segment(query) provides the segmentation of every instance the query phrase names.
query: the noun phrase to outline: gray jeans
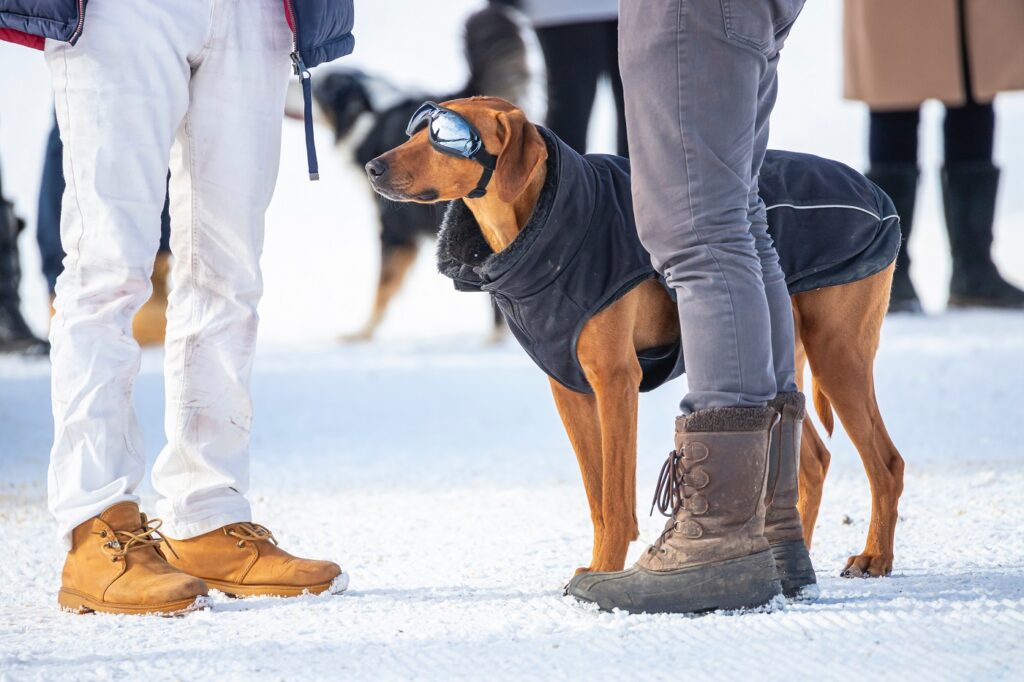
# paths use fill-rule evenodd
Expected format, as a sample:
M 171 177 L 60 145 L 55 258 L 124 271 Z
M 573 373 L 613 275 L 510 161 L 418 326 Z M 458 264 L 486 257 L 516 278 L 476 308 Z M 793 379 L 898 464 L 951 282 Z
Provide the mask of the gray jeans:
M 623 0 L 620 4 L 619 50 L 632 164 L 632 190 L 640 239 L 677 295 L 689 391 L 681 406 L 684 413 L 712 407 L 762 406 L 778 392 L 795 390 L 793 318 L 789 295 L 767 227 L 765 207 L 758 194 L 757 178 L 767 145 L 770 115 L 776 99 L 778 54 L 804 0 Z

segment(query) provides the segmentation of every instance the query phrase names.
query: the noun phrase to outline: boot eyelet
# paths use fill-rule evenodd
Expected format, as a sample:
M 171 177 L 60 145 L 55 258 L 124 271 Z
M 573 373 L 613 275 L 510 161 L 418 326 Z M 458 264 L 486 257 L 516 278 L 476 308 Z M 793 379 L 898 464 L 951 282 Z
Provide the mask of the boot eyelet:
M 104 537 L 103 538 L 107 537 L 108 534 L 106 530 L 102 530 L 100 533 L 100 537 Z
M 237 542 L 236 545 L 238 548 L 244 548 L 245 544 L 245 542 L 240 540 L 240 541 Z
M 664 548 L 660 548 L 658 553 L 663 555 L 667 553 L 667 550 Z

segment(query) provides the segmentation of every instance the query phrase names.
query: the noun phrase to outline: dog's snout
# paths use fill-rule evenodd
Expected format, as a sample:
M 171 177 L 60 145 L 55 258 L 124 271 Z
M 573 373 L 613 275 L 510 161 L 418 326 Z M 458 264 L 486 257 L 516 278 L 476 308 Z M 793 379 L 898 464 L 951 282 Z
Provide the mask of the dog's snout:
M 387 173 L 388 169 L 388 164 L 379 158 L 375 158 L 367 163 L 365 167 L 368 176 L 372 179 L 378 179 Z

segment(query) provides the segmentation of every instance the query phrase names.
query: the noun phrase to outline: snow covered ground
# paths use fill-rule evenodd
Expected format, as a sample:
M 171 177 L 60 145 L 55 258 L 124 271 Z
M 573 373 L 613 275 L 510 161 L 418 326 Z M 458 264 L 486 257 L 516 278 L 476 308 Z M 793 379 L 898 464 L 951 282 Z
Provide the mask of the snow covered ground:
M 285 548 L 340 560 L 353 576 L 348 595 L 330 598 L 217 600 L 213 610 L 178 619 L 69 616 L 55 610 L 61 557 L 45 507 L 45 469 L 50 437 L 48 365 L 0 357 L 0 533 L 6 552 L 0 567 L 0 679 L 232 679 L 561 678 L 850 679 L 1024 679 L 1024 422 L 1018 396 L 1024 376 L 1024 314 L 941 312 L 948 266 L 934 178 L 925 184 L 915 241 L 916 273 L 932 316 L 887 319 L 876 374 L 883 415 L 908 465 L 893 577 L 877 581 L 837 578 L 846 556 L 861 549 L 868 521 L 868 487 L 855 450 L 841 432 L 831 442 L 833 458 L 812 554 L 823 592 L 819 602 L 751 614 L 714 614 L 698 618 L 596 614 L 561 598 L 561 586 L 589 556 L 590 525 L 578 471 L 540 371 L 512 344 L 484 347 L 489 315 L 484 298 L 452 292 L 425 252 L 374 345 L 340 347 L 333 336 L 357 328 L 368 309 L 377 264 L 372 208 L 361 180 L 332 155 L 327 133 L 319 135 L 323 182 L 305 183 L 300 127 L 288 123 L 285 132 L 281 178 L 268 223 L 263 338 L 256 363 L 252 490 L 257 519 L 274 529 Z M 839 100 L 838 3 L 811 3 L 786 49 L 773 145 L 832 156 L 863 166 L 863 111 Z M 445 88 L 461 80 L 455 15 L 476 5 L 471 0 L 446 0 L 443 14 L 431 3 L 368 0 L 359 4 L 359 54 L 350 61 L 425 88 Z M 0 149 L 6 189 L 30 218 L 48 117 L 43 66 L 37 54 L 0 46 Z M 999 156 L 1006 173 L 997 235 L 1001 261 L 1019 283 L 1024 274 L 1024 97 L 1000 100 Z M 669 443 L 671 423 L 684 379 L 642 398 L 638 499 L 645 502 Z M 150 454 L 161 445 L 161 352 L 146 351 L 135 396 Z M 37 328 L 45 328 L 45 297 L 30 240 L 25 240 L 25 304 Z M 937 168 L 937 107 L 927 107 L 924 166 Z M 643 517 L 630 561 L 660 532 L 660 520 Z M 596 116 L 595 145 L 609 147 L 607 97 Z M 441 67 L 424 71 L 424 53 Z

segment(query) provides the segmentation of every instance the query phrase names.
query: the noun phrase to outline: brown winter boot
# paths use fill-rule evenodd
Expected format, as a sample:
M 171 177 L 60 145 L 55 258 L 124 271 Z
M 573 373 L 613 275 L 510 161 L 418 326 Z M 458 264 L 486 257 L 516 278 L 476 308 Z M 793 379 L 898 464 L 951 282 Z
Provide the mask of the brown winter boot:
M 622 609 L 632 613 L 653 612 L 693 613 L 713 610 L 755 607 L 767 603 L 781 592 L 773 555 L 764 536 L 764 499 L 770 431 L 778 417 L 773 408 L 721 408 L 702 410 L 676 420 L 675 448 L 662 469 L 654 502 L 672 518 L 662 534 L 632 568 L 618 573 L 580 573 L 570 583 L 566 591 L 582 601 L 595 603 L 603 610 Z
M 166 333 L 166 316 L 169 290 L 168 281 L 171 268 L 171 254 L 161 250 L 156 257 L 151 278 L 153 290 L 149 299 L 136 314 L 133 320 L 133 335 L 140 346 L 152 346 L 163 345 Z
M 779 393 L 769 405 L 779 413 L 780 419 L 773 428 L 769 452 L 768 475 L 765 498 L 766 511 L 765 536 L 772 550 L 784 595 L 789 598 L 811 599 L 817 596 L 815 573 L 804 541 L 801 520 L 797 509 L 799 468 L 802 426 L 805 415 L 805 397 L 801 392 Z
M 190 539 L 182 540 L 169 539 L 168 543 L 177 556 L 171 557 L 172 564 L 192 575 L 202 577 L 209 586 L 231 596 L 246 596 L 267 595 L 288 597 L 301 595 L 306 592 L 317 594 L 324 592 L 339 594 L 347 588 L 348 577 L 334 562 L 296 558 L 279 548 L 273 534 L 265 527 L 252 523 L 235 523 Z
M 58 601 L 63 608 L 81 613 L 94 611 L 123 614 L 153 614 L 176 615 L 208 606 L 207 588 L 203 581 L 180 571 L 168 564 L 160 550 L 159 520 L 147 520 L 134 502 L 122 502 L 74 528 L 71 548 L 64 565 Z

